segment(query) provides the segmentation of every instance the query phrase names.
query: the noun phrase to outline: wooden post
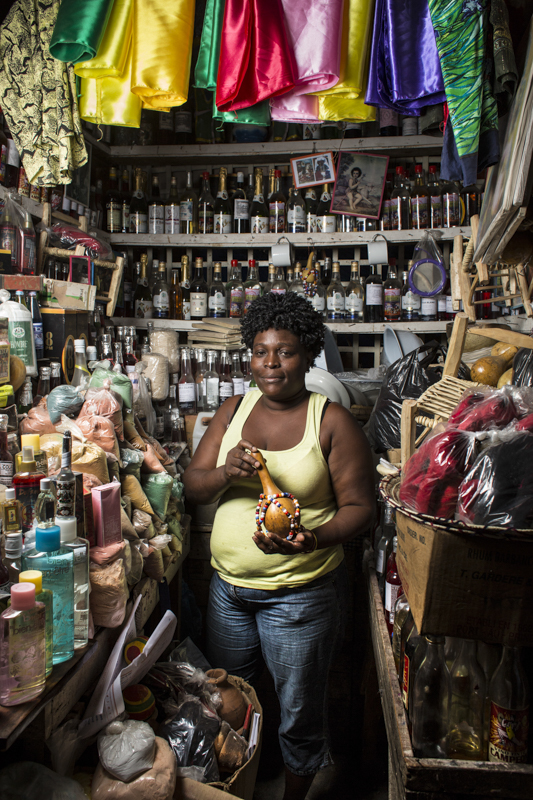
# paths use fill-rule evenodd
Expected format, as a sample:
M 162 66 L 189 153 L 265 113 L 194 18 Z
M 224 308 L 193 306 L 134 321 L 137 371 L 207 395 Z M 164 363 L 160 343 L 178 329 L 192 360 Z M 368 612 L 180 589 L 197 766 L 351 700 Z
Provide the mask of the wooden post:
M 453 252 L 450 258 L 450 276 L 452 299 L 453 308 L 456 312 L 460 310 L 461 292 L 461 284 L 460 275 L 462 271 L 463 247 L 463 235 L 458 235 L 454 237 Z
M 479 278 L 480 285 L 488 285 L 489 281 L 488 266 L 480 261 L 475 263 Z M 479 225 L 479 216 L 474 214 L 471 218 L 472 236 L 474 242 L 476 244 Z
M 443 376 L 457 377 L 462 355 L 467 328 L 468 320 L 467 314 L 462 313 L 458 313 L 455 318 L 451 337 L 449 343 L 447 356 L 443 371 Z
M 415 448 L 416 430 L 416 424 L 415 419 L 417 411 L 418 405 L 416 400 L 408 399 L 403 401 L 402 405 L 401 424 L 401 465 L 404 467 L 407 461 L 414 452 Z
M 519 264 L 516 268 L 516 273 L 518 277 L 519 286 L 524 307 L 527 317 L 533 317 L 533 309 L 531 305 L 529 288 L 525 273 L 525 268 L 523 264 Z

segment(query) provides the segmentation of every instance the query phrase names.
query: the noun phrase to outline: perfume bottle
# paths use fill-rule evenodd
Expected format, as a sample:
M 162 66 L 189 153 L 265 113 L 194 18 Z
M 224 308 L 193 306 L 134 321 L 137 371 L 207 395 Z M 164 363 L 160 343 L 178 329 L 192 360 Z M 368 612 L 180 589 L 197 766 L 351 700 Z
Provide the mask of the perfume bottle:
M 76 480 L 71 468 L 71 462 L 72 456 L 71 447 L 72 441 L 71 432 L 67 430 L 63 436 L 61 469 L 56 479 L 57 497 L 57 504 L 56 515 L 62 517 L 71 517 L 75 515 L 76 497 Z
M 30 530 L 33 524 L 35 506 L 40 489 L 40 480 L 46 477 L 43 473 L 37 471 L 34 455 L 33 447 L 29 446 L 23 446 L 22 451 L 22 457 L 19 468 L 13 478 L 13 485 L 15 489 L 17 500 L 21 503 L 22 521 L 22 532 Z
M 16 494 L 15 489 L 11 487 L 6 489 L 5 496 L 5 500 L 2 506 L 2 531 L 7 534 L 21 530 L 22 526 L 21 504 L 16 498 Z
M 53 592 L 47 589 L 42 589 L 42 572 L 35 570 L 27 570 L 20 573 L 19 580 L 20 584 L 26 583 L 33 584 L 35 588 L 35 601 L 43 603 L 45 609 L 45 678 L 51 674 L 53 666 Z
M 8 580 L 2 587 L 4 591 L 10 591 L 11 587 L 19 582 L 19 576 L 21 571 L 22 559 L 22 531 L 19 530 L 6 535 L 4 539 L 4 545 L 5 555 L 2 561 L 3 567 L 7 570 Z
M 56 512 L 56 506 L 57 502 L 54 484 L 50 478 L 43 478 L 40 482 L 40 492 L 37 498 L 34 511 L 35 520 L 38 525 L 50 524 L 54 524 Z
M 61 546 L 73 552 L 74 588 L 74 649 L 79 649 L 85 647 L 88 641 L 89 611 L 89 540 L 77 536 L 77 517 L 57 517 L 55 521 L 60 530 Z
M 18 705 L 33 699 L 43 692 L 45 684 L 45 608 L 43 603 L 35 601 L 35 585 L 28 583 L 20 583 L 13 586 L 11 592 L 11 606 L 0 614 L 0 704 L 4 706 Z

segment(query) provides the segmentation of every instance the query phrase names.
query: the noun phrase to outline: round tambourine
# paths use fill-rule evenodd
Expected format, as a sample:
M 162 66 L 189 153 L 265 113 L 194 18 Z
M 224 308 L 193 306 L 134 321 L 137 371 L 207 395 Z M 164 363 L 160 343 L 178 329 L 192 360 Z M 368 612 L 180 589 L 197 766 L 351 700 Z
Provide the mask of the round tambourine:
M 434 296 L 440 294 L 443 290 L 447 281 L 447 277 L 444 264 L 440 261 L 426 257 L 416 261 L 412 265 L 409 272 L 408 279 L 409 286 L 413 292 L 421 296 L 428 297 Z

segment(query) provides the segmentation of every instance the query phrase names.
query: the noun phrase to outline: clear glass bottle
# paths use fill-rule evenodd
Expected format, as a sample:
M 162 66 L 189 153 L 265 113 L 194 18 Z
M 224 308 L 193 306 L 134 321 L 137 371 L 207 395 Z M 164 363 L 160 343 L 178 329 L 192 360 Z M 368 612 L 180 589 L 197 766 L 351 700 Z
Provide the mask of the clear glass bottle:
M 317 214 L 318 204 L 315 188 L 307 188 L 305 194 L 305 204 L 306 226 L 306 231 L 309 233 L 317 233 Z
M 124 374 L 123 363 L 123 352 L 122 350 L 123 346 L 123 342 L 116 342 L 112 345 L 113 349 L 114 359 L 114 364 L 112 368 L 112 371 L 118 374 Z
M 384 599 L 385 615 L 385 619 L 389 633 L 392 636 L 394 621 L 394 614 L 396 601 L 401 590 L 401 580 L 398 571 L 396 562 L 397 542 L 397 536 L 393 537 L 392 551 L 387 562 L 385 580 L 385 595 Z
M 51 361 L 50 364 L 51 375 L 50 382 L 50 389 L 51 391 L 58 386 L 61 385 L 61 365 L 59 362 L 55 362 Z
M 419 634 L 417 628 L 413 621 L 412 629 L 405 642 L 401 686 L 403 703 L 409 718 L 409 728 L 412 733 L 413 707 L 413 702 L 415 679 L 421 664 L 425 657 L 426 649 L 426 639 Z
M 33 524 L 35 506 L 40 489 L 40 479 L 47 477 L 44 473 L 37 471 L 34 455 L 33 447 L 29 446 L 22 446 L 22 458 L 20 464 L 20 468 L 13 477 L 13 483 L 16 493 L 16 498 L 21 503 L 22 523 L 22 528 L 23 532 L 30 530 Z
M 5 490 L 5 500 L 2 505 L 2 531 L 6 534 L 21 530 L 22 526 L 21 504 L 16 498 L 15 488 L 10 487 Z
M 202 189 L 198 203 L 198 232 L 201 234 L 212 234 L 214 230 L 214 210 L 215 202 L 210 190 L 210 176 L 208 171 L 202 173 Z
M 306 296 L 303 284 L 302 275 L 302 267 L 301 262 L 296 262 L 294 270 L 294 279 L 289 287 L 289 291 L 299 295 Z
M 86 360 L 85 343 L 85 339 L 77 339 L 74 341 L 75 355 L 75 365 L 71 385 L 83 389 L 87 388 L 90 378 L 90 373 L 87 366 Z
M 281 170 L 274 170 L 274 176 L 275 180 L 274 191 L 269 198 L 269 225 L 270 233 L 284 233 L 286 230 L 286 199 L 281 189 Z
M 220 397 L 220 405 L 228 398 L 233 396 L 233 381 L 231 377 L 231 363 L 227 351 L 221 351 L 220 358 L 220 367 L 219 371 L 220 379 L 219 389 Z
M 192 179 L 192 171 L 187 171 L 187 181 L 186 186 L 180 197 L 180 234 L 194 234 L 198 232 L 198 197 L 193 188 Z
M 44 527 L 36 527 L 35 548 L 23 555 L 23 565 L 25 570 L 39 570 L 42 574 L 42 584 L 44 589 L 51 590 L 54 595 L 53 610 L 54 624 L 53 647 L 53 661 L 54 665 L 72 658 L 74 651 L 74 579 L 73 574 L 74 558 L 72 550 L 61 546 L 60 537 L 60 528 L 56 525 Z
M 130 233 L 143 234 L 148 233 L 148 202 L 145 194 L 143 190 L 143 177 L 142 168 L 135 168 L 134 189 L 130 203 Z
M 430 216 L 429 211 L 430 202 L 429 195 L 429 190 L 425 182 L 422 164 L 415 164 L 415 184 L 412 191 L 411 202 L 411 227 L 414 229 L 426 229 L 429 225 L 429 220 Z
M 442 216 L 442 200 L 440 184 L 437 177 L 437 166 L 433 164 L 429 166 L 429 171 L 428 188 L 430 205 L 429 210 L 429 226 L 434 229 L 443 227 Z
M 309 290 L 308 298 L 316 312 L 319 313 L 324 320 L 326 319 L 326 289 L 321 279 L 321 270 L 319 261 L 315 261 L 313 265 L 316 272 L 316 282 Z
M 233 395 L 241 395 L 245 393 L 244 388 L 244 377 L 240 367 L 240 356 L 238 352 L 234 352 L 232 355 L 232 364 L 231 377 L 233 385 Z
M 409 229 L 411 221 L 411 196 L 406 182 L 404 178 L 404 168 L 397 165 L 395 184 L 391 194 L 391 230 L 405 230 Z
M 231 262 L 229 280 L 225 287 L 227 308 L 227 316 L 231 318 L 238 319 L 243 315 L 244 299 L 244 288 L 241 275 L 241 268 L 238 260 L 234 259 Z
M 160 194 L 159 181 L 157 175 L 152 176 L 151 196 L 148 205 L 148 232 L 152 234 L 159 234 L 165 232 L 165 206 Z
M 387 175 L 383 197 L 379 225 L 380 230 L 391 230 L 391 204 L 392 182 L 392 173 L 387 172 Z
M 345 292 L 345 320 L 351 322 L 364 322 L 364 289 L 359 276 L 359 263 L 356 261 L 351 261 L 351 270 L 350 280 Z
M 271 287 L 270 291 L 275 294 L 285 294 L 288 289 L 288 285 L 284 277 L 284 270 L 281 266 L 277 268 L 275 275 L 275 279 Z
M 214 262 L 213 281 L 209 289 L 208 309 L 209 317 L 214 318 L 223 318 L 227 316 L 226 290 L 221 277 L 221 270 L 222 272 L 221 262 Z
M 392 639 L 392 647 L 396 670 L 398 672 L 400 667 L 401 651 L 401 637 L 402 629 L 408 617 L 410 610 L 409 602 L 405 594 L 401 594 L 397 599 L 394 611 L 394 619 Z
M 60 529 L 60 536 L 61 546 L 73 552 L 74 607 L 74 649 L 80 649 L 86 646 L 88 641 L 89 617 L 89 592 L 90 588 L 89 577 L 89 540 L 77 536 L 77 521 L 75 517 L 57 517 L 56 524 Z
M 232 197 L 233 209 L 233 233 L 246 234 L 250 232 L 250 203 L 244 190 L 244 174 L 241 172 L 237 172 L 237 187 L 234 192 Z
M 204 375 L 206 386 L 206 394 L 205 411 L 215 411 L 218 409 L 220 402 L 220 394 L 219 390 L 220 382 L 219 374 L 216 370 L 216 351 L 212 350 L 207 350 L 207 369 Z
M 377 272 L 377 267 L 371 263 L 370 268 L 370 273 L 365 280 L 365 322 L 383 322 L 383 284 L 381 276 Z
M 326 294 L 327 314 L 328 321 L 340 321 L 344 320 L 345 308 L 345 291 L 340 279 L 340 266 L 339 262 L 333 262 L 332 271 L 332 279 L 327 288 Z
M 397 278 L 395 266 L 391 264 L 389 266 L 387 277 L 383 285 L 384 305 L 384 320 L 387 322 L 397 322 L 401 320 L 401 286 L 400 282 Z
M 177 183 L 177 179 L 174 175 L 171 179 L 169 195 L 165 204 L 165 233 L 170 234 L 180 234 L 180 204 Z
M 324 184 L 317 210 L 317 233 L 332 233 L 336 232 L 337 221 L 335 214 L 331 213 L 331 199 L 330 184 Z
M 30 307 L 29 309 L 32 316 L 32 322 L 36 352 L 36 358 L 40 359 L 44 357 L 44 339 L 42 319 L 36 291 L 29 291 L 29 297 Z
M 408 279 L 409 271 L 403 271 L 402 276 L 403 282 L 401 296 L 402 316 L 401 314 L 402 321 L 418 321 L 420 312 L 421 302 L 421 297 L 410 289 Z M 409 261 L 409 270 L 412 265 L 413 261 Z
M 106 211 L 106 231 L 109 233 L 117 233 L 121 232 L 121 197 L 118 188 L 118 176 L 116 167 L 112 166 L 109 170 L 108 190 L 105 201 Z
M 36 501 L 34 513 L 36 524 L 42 526 L 48 524 L 54 524 L 56 513 L 57 500 L 55 488 L 50 478 L 43 478 L 40 482 L 40 491 Z
M 259 280 L 258 270 L 255 259 L 251 259 L 248 263 L 248 273 L 246 282 L 244 284 L 244 304 L 243 313 L 246 314 L 252 302 L 263 294 L 263 288 L 261 283 Z
M 206 410 L 206 398 L 207 388 L 205 374 L 207 369 L 204 349 L 198 348 L 196 351 L 196 369 L 195 376 L 197 413 L 199 413 Z
M 214 234 L 227 234 L 232 232 L 233 226 L 232 205 L 229 198 L 227 188 L 227 168 L 221 167 L 219 173 L 219 185 L 214 207 Z
M 528 751 L 528 729 L 530 694 L 528 681 L 521 660 L 519 648 L 504 645 L 500 662 L 493 675 L 489 685 L 490 718 L 488 752 L 488 761 L 512 764 L 526 762 Z
M 269 263 L 268 268 L 268 280 L 264 284 L 264 293 L 266 294 L 270 292 L 274 283 L 276 279 L 276 269 L 272 263 Z
M 126 336 L 124 342 L 123 364 L 125 373 L 129 375 L 135 371 L 135 367 L 138 362 L 137 356 L 135 354 L 135 346 L 133 337 L 129 336 Z
M 181 279 L 182 301 L 182 320 L 191 320 L 191 309 L 190 286 L 190 272 L 189 257 L 185 254 L 181 259 Z
M 153 318 L 162 319 L 168 319 L 170 316 L 170 288 L 167 279 L 167 268 L 165 262 L 160 260 L 158 270 L 158 277 L 152 291 Z
M 200 320 L 207 317 L 207 309 L 208 287 L 204 277 L 203 260 L 200 256 L 195 259 L 195 275 L 190 287 L 190 318 L 193 320 Z
M 147 254 L 141 254 L 141 270 L 134 296 L 134 313 L 137 318 L 151 319 L 153 314 L 153 309 L 152 294 L 149 288 L 147 274 L 148 258 Z
M 71 468 L 72 454 L 72 437 L 71 432 L 67 430 L 63 435 L 61 468 L 56 479 L 56 490 L 57 498 L 56 515 L 60 517 L 71 517 L 75 516 L 76 502 L 76 480 Z
M 427 636 L 425 638 L 427 643 L 425 657 L 419 668 L 414 682 L 411 714 L 412 724 L 412 743 L 414 755 L 420 758 L 447 758 L 446 740 L 448 729 L 450 690 L 450 677 L 444 656 L 444 637 Z
M 459 226 L 461 217 L 460 200 L 460 191 L 457 185 L 451 181 L 445 181 L 441 189 L 442 207 L 442 227 L 447 228 Z
M 45 607 L 42 602 L 36 602 L 34 584 L 24 583 L 13 586 L 11 590 L 11 606 L 0 614 L 0 705 L 5 706 L 12 706 L 27 702 L 39 696 L 44 691 L 46 666 L 45 653 L 45 632 L 46 624 Z
M 53 667 L 53 592 L 47 589 L 42 589 L 42 573 L 36 570 L 25 570 L 19 574 L 19 584 L 32 584 L 35 588 L 35 601 L 43 604 L 45 609 L 45 678 L 51 674 Z
M 162 410 L 163 414 L 164 438 L 165 442 L 170 442 L 172 438 L 172 413 L 179 410 L 177 399 L 177 385 L 170 385 L 168 398 L 164 401 L 164 405 Z
M 263 176 L 261 168 L 255 168 L 255 190 L 250 210 L 251 230 L 251 234 L 264 234 L 269 232 L 269 210 L 264 198 L 263 189 Z
M 451 691 L 450 698 L 449 727 L 447 741 L 447 756 L 454 759 L 479 761 L 486 760 L 486 752 L 484 732 L 484 715 L 486 691 L 485 676 L 476 656 L 476 644 L 474 640 L 462 639 L 460 650 L 450 670 L 450 683 Z
M 181 351 L 181 361 L 180 378 L 178 384 L 178 389 L 179 409 L 182 415 L 191 414 L 196 414 L 196 387 L 194 378 L 192 373 L 190 351 L 188 347 L 184 347 Z
M 432 321 L 436 321 L 437 317 L 437 296 L 421 296 L 420 315 L 420 320 L 425 322 Z
M 241 357 L 241 367 L 243 375 L 244 395 L 250 391 L 250 384 L 252 380 L 251 362 L 252 354 L 252 350 L 248 348 Z
M 19 577 L 22 570 L 22 554 L 23 550 L 22 531 L 20 530 L 6 534 L 3 543 L 3 547 L 5 554 L 2 560 L 2 564 L 7 571 L 8 579 L 8 583 L 3 586 L 4 591 L 10 591 L 11 587 L 19 582 Z
M 4 414 L 0 414 L 0 484 L 10 487 L 12 485 L 14 472 L 14 459 L 8 448 L 8 416 Z
M 296 188 L 293 180 L 293 185 L 291 186 L 287 206 L 287 230 L 291 233 L 302 233 L 306 231 L 306 206 L 299 189 Z

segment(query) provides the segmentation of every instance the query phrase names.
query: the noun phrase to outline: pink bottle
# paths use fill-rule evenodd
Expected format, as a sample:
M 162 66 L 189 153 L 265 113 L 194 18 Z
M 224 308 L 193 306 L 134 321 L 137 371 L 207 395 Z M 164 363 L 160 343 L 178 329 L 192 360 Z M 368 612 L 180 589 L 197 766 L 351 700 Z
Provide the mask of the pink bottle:
M 45 607 L 43 603 L 35 601 L 35 586 L 30 583 L 18 583 L 11 586 L 11 606 L 0 614 L 0 704 L 4 706 L 18 705 L 33 699 L 43 692 L 45 684 Z

